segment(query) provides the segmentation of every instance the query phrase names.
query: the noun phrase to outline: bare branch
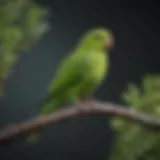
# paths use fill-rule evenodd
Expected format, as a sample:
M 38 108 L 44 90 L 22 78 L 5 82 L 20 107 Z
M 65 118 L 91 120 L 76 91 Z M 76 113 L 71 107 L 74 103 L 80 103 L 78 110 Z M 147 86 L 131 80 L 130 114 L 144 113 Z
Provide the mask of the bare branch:
M 48 126 L 49 125 L 54 124 L 63 120 L 69 119 L 70 118 L 74 118 L 75 116 L 96 115 L 114 116 L 118 116 L 126 120 L 132 121 L 138 123 L 136 122 L 140 122 L 139 124 L 143 125 L 149 129 L 160 131 L 160 118 L 151 117 L 151 116 L 128 109 L 121 106 L 110 103 L 103 103 L 95 101 L 93 102 L 95 103 L 83 103 L 75 105 L 71 108 L 63 109 L 56 112 L 47 116 L 40 117 L 36 117 L 26 121 L 19 124 L 14 124 L 0 130 L 0 144 L 4 144 L 4 142 L 11 140 L 22 135 L 28 134 L 29 133 L 37 129 Z

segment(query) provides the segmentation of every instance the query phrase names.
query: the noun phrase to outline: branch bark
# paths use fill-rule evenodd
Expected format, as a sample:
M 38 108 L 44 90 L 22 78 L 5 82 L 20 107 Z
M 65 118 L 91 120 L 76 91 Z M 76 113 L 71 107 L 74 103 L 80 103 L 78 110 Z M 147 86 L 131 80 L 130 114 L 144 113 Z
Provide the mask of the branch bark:
M 28 120 L 24 122 L 18 124 L 14 124 L 10 125 L 5 128 L 0 130 L 0 144 L 4 144 L 4 143 L 22 135 L 28 134 L 29 133 L 40 128 L 46 127 L 47 126 L 70 118 L 74 118 L 76 116 L 95 115 L 116 116 L 120 117 L 128 121 L 132 121 L 136 123 L 139 122 L 140 125 L 144 125 L 147 129 L 151 129 L 154 131 L 160 131 L 160 118 L 156 118 L 143 113 L 141 113 L 125 108 L 122 106 L 111 103 L 105 103 L 94 101 L 94 103 L 82 103 L 72 106 L 72 108 L 63 109 L 56 112 L 52 114 L 46 116 L 36 117 Z

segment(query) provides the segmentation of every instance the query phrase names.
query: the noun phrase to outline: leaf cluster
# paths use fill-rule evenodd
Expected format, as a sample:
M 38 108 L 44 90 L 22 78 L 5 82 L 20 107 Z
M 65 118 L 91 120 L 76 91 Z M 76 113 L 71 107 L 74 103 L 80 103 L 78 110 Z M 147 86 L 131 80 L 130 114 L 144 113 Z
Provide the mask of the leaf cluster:
M 112 127 L 119 132 L 117 137 L 111 158 L 111 159 L 116 160 L 159 160 L 160 158 L 159 150 L 160 146 L 160 136 L 158 133 L 152 132 L 148 130 L 130 122 L 124 121 L 118 118 L 114 118 L 111 123 L 112 123 Z M 141 87 L 138 87 L 134 84 L 129 84 L 127 90 L 123 92 L 122 97 L 122 98 L 127 105 L 131 107 L 131 109 L 141 111 L 145 113 L 147 113 L 154 116 L 160 116 L 160 75 L 145 75 L 141 83 Z

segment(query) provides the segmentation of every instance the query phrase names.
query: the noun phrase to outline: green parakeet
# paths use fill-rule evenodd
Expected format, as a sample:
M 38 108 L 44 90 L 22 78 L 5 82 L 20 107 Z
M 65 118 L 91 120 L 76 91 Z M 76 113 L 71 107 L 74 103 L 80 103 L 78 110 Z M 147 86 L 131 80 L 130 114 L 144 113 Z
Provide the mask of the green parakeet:
M 108 30 L 104 28 L 95 28 L 88 31 L 79 41 L 76 46 L 72 51 L 62 62 L 57 71 L 56 75 L 52 81 L 46 93 L 46 95 L 41 104 L 40 103 L 41 109 L 38 115 L 43 115 L 48 114 L 54 112 L 58 108 L 68 104 L 73 104 L 79 100 L 83 100 L 87 99 L 92 96 L 92 95 L 103 81 L 108 71 L 109 65 L 109 60 L 108 53 L 109 49 L 113 46 L 113 37 L 112 33 Z M 39 131 L 31 133 L 27 140 L 30 143 L 36 142 L 39 135 Z

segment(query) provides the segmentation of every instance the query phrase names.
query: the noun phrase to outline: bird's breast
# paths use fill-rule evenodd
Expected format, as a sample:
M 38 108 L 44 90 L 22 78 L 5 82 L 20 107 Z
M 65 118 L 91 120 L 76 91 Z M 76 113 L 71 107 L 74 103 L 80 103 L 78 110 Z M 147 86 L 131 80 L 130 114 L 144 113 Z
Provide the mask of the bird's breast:
M 109 64 L 108 60 L 108 56 L 104 53 L 100 53 L 98 54 L 92 54 L 90 58 L 91 58 L 90 67 L 90 74 L 91 78 L 96 79 L 94 80 L 99 80 L 104 79 L 104 77 L 106 74 L 108 70 L 108 62 Z

